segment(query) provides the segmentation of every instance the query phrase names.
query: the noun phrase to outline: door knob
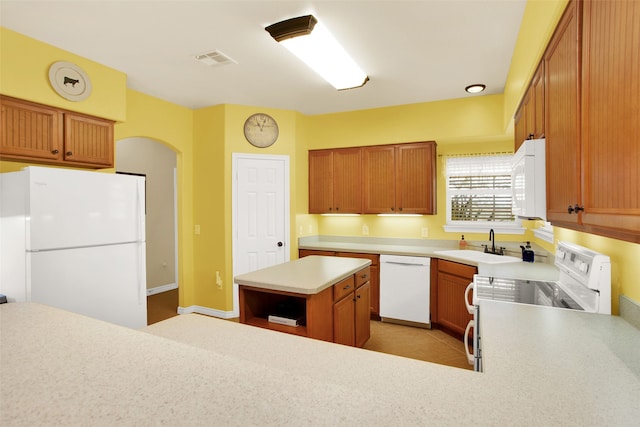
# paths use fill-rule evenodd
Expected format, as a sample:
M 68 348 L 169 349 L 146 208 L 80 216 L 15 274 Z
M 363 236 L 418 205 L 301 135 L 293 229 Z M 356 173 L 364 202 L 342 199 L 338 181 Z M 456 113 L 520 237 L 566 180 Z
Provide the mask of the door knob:
M 280 247 L 284 246 L 283 245 L 283 242 L 277 242 L 277 246 Z

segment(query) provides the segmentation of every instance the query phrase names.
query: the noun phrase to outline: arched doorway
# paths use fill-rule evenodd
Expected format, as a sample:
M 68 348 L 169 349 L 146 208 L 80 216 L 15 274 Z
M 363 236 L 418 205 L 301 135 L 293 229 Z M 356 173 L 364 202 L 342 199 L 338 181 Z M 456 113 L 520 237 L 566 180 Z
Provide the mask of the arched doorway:
M 146 255 L 147 295 L 153 297 L 153 303 L 148 304 L 148 321 L 152 323 L 177 314 L 178 298 L 177 226 L 176 189 L 176 153 L 170 148 L 156 140 L 140 137 L 133 137 L 116 141 L 116 172 L 141 175 L 146 176 Z

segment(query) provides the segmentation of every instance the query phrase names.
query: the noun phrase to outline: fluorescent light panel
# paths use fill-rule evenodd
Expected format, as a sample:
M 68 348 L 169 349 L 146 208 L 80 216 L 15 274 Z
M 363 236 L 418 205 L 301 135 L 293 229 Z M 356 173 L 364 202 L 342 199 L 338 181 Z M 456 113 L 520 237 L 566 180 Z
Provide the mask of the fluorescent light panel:
M 348 89 L 362 86 L 367 82 L 368 77 L 326 28 L 311 15 L 304 17 L 295 18 L 275 24 L 266 28 L 275 39 L 338 90 Z M 292 30 L 291 26 L 286 27 L 289 33 L 284 35 L 278 33 L 278 26 L 290 22 L 305 22 L 306 27 L 302 27 L 298 30 Z

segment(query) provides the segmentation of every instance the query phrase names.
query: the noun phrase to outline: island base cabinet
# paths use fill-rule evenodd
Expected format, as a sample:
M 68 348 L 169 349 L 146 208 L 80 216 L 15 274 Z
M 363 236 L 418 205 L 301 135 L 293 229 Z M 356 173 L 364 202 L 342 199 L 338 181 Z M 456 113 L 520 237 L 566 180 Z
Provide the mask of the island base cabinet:
M 370 337 L 370 303 L 371 287 L 369 279 L 370 275 L 370 270 L 368 268 L 356 275 L 360 280 L 360 282 L 356 282 L 356 288 L 353 292 L 353 280 L 346 280 L 334 285 L 334 300 L 336 300 L 333 307 L 333 328 L 334 342 L 340 344 L 352 346 L 361 347 L 367 342 Z
M 240 319 L 242 323 L 306 337 L 328 341 L 333 341 L 333 328 L 332 317 L 327 314 L 332 312 L 333 304 L 333 293 L 331 287 L 317 294 L 308 295 L 256 288 L 240 285 L 239 289 Z M 269 315 L 274 315 L 299 320 L 299 326 L 291 326 L 269 321 Z

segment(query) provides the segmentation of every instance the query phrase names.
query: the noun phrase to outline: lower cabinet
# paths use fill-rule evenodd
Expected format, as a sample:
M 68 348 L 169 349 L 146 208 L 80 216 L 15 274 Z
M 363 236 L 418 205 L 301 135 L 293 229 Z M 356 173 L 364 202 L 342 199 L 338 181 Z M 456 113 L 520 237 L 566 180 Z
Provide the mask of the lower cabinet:
M 375 254 L 343 252 L 303 249 L 299 249 L 299 258 L 312 255 L 327 256 L 335 256 L 370 259 L 371 262 L 370 269 L 370 319 L 376 320 L 380 320 L 379 311 L 380 300 L 379 271 L 379 255 Z
M 334 286 L 333 327 L 333 335 L 335 343 L 359 347 L 361 347 L 367 342 L 370 337 L 370 283 L 368 279 L 369 273 L 367 269 L 357 273 L 355 283 L 352 276 L 335 285 Z
M 440 259 L 437 262 L 437 276 L 436 285 L 432 293 L 435 302 L 432 306 L 432 322 L 436 324 L 440 327 L 456 336 L 462 337 L 468 322 L 474 317 L 467 310 L 464 301 L 466 288 L 473 280 L 473 276 L 478 272 L 476 267 Z

